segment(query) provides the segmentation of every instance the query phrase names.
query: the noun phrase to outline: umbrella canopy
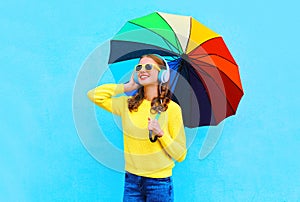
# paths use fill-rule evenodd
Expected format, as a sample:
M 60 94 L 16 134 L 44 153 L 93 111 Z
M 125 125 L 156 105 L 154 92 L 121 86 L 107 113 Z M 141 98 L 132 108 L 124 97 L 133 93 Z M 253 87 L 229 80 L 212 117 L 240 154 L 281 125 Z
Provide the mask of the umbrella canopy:
M 203 25 L 192 17 L 176 15 L 158 12 L 155 12 L 148 15 L 128 21 L 110 41 L 110 49 L 109 64 L 120 62 L 137 58 L 145 54 L 158 54 L 165 57 L 171 69 L 170 85 L 174 96 L 172 99 L 182 107 L 183 120 L 186 127 L 195 127 L 209 125 L 216 125 L 226 118 L 235 114 L 239 103 L 243 95 L 243 91 L 237 64 L 226 46 L 224 41 L 220 35 Z

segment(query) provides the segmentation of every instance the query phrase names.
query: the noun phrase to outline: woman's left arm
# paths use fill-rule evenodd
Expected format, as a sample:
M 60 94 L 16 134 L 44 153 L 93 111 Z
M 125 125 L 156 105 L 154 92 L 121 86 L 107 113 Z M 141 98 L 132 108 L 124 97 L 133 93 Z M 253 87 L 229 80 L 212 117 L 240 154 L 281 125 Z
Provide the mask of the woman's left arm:
M 177 161 L 180 162 L 184 160 L 186 156 L 187 149 L 186 148 L 186 139 L 183 122 L 182 116 L 181 109 L 176 103 L 175 106 L 167 110 L 171 110 L 168 114 L 168 127 L 169 133 L 165 133 L 162 137 L 158 138 L 166 152 L 173 158 Z

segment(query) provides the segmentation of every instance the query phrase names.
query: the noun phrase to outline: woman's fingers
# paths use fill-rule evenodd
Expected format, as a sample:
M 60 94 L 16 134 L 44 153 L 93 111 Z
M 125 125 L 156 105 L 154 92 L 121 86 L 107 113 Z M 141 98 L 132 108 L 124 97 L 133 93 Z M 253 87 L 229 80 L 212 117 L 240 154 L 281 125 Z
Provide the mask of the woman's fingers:
M 158 121 L 155 119 L 148 118 L 148 130 L 152 130 L 155 134 L 160 134 L 161 130 L 161 128 Z

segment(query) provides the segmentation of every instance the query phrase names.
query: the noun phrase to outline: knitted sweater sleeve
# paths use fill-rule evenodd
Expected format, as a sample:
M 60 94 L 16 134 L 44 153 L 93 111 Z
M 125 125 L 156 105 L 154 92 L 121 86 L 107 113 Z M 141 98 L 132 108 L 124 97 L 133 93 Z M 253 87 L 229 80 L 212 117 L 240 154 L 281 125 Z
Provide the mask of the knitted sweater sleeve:
M 106 110 L 115 114 L 120 115 L 124 106 L 124 96 L 118 97 L 114 97 L 114 96 L 119 94 L 124 93 L 124 85 L 122 84 L 105 84 L 100 86 L 99 86 L 91 90 L 87 93 L 89 99 L 96 104 L 102 108 Z
M 182 117 L 181 108 L 176 104 L 171 110 L 168 114 L 168 127 L 169 133 L 165 133 L 159 140 L 161 143 L 166 152 L 174 159 L 179 162 L 183 161 L 185 159 L 186 155 L 186 139 L 184 129 L 183 121 Z

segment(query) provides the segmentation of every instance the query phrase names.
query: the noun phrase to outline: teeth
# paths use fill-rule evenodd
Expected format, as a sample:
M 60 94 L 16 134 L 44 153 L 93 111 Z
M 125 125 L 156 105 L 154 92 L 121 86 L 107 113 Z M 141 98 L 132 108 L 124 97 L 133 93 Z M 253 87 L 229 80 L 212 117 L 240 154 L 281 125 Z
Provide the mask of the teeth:
M 140 76 L 141 79 L 146 78 L 149 76 L 141 75 L 143 76 Z

